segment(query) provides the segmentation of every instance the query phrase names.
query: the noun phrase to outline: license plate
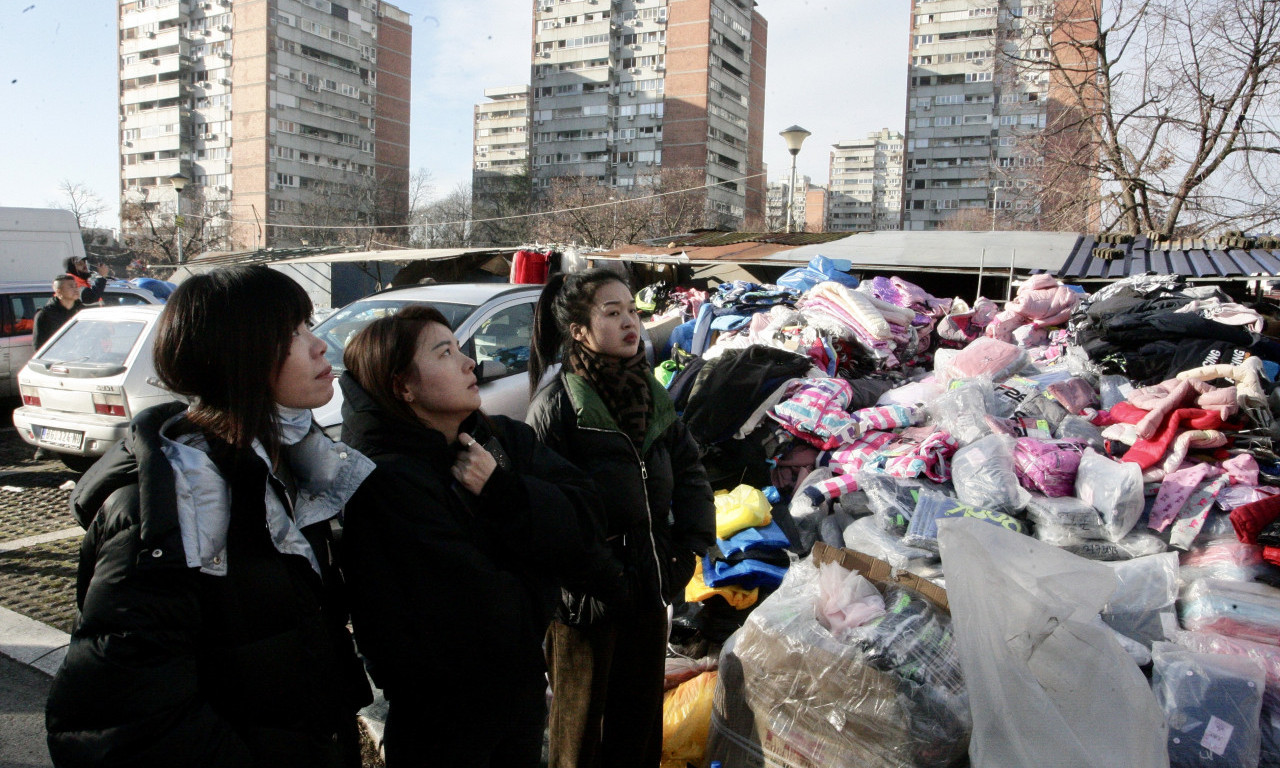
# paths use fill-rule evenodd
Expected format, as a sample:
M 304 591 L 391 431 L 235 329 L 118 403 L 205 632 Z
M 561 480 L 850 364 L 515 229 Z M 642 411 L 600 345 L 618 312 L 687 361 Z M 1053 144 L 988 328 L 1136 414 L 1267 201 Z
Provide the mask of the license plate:
M 83 441 L 84 434 L 80 432 L 43 427 L 40 433 L 40 442 L 49 445 L 79 450 Z

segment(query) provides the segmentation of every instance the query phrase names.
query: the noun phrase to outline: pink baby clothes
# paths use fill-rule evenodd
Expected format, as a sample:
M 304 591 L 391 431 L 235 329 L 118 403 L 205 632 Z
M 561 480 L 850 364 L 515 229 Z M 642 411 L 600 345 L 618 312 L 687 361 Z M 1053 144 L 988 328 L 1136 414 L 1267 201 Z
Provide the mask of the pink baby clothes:
M 1259 481 L 1259 468 L 1256 460 L 1251 454 L 1241 453 L 1225 461 L 1221 464 L 1222 469 L 1227 472 L 1233 485 L 1257 486 Z
M 1176 517 L 1197 487 L 1213 471 L 1210 465 L 1199 464 L 1186 469 L 1170 473 L 1163 480 L 1149 518 L 1149 527 L 1157 531 L 1163 531 Z

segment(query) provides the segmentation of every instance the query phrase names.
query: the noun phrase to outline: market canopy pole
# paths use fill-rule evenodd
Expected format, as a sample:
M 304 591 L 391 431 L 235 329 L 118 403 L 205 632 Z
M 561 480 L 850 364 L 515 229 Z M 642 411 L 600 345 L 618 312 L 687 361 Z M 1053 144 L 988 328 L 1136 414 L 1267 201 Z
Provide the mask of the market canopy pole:
M 1014 282 L 1014 275 L 1016 259 L 1016 249 L 1011 249 L 1011 255 L 1009 269 L 1009 275 L 1006 290 L 1006 303 L 1011 299 L 1013 280 Z
M 981 294 L 986 248 L 982 248 L 978 270 L 977 287 L 975 294 L 975 305 L 978 298 L 981 298 Z

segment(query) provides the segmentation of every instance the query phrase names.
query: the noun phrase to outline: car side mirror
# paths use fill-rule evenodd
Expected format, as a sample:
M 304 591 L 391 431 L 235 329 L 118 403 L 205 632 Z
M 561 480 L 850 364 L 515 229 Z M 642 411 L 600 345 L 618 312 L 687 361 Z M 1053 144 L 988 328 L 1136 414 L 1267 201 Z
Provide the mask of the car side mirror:
M 478 384 L 483 384 L 508 375 L 508 368 L 501 363 L 495 360 L 487 360 L 480 363 L 475 370 Z

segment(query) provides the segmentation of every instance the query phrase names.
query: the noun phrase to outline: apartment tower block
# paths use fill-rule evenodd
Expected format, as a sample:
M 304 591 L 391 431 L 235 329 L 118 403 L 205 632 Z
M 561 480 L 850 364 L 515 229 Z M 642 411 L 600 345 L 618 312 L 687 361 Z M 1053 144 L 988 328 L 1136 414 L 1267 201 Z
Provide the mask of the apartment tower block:
M 901 133 L 886 128 L 870 134 L 863 140 L 842 141 L 834 144 L 830 157 L 830 189 L 825 231 L 838 232 L 892 231 L 900 229 L 902 212 L 903 156 L 904 138 Z
M 290 229 L 270 226 L 311 221 L 320 209 L 336 213 L 326 220 L 375 225 L 403 223 L 408 209 L 411 26 L 408 15 L 389 3 L 370 0 L 121 0 L 119 7 L 120 156 L 121 202 L 172 211 L 176 199 L 170 178 L 179 172 L 191 180 L 184 198 L 204 201 L 203 211 L 184 207 L 186 215 L 210 217 L 212 225 L 228 227 L 232 249 L 293 243 Z
M 904 229 L 935 230 L 969 209 L 981 209 L 996 226 L 998 217 L 1006 227 L 1020 221 L 1033 226 L 1041 213 L 1036 184 L 1044 159 L 1036 144 L 1046 128 L 1053 82 L 1047 63 L 1061 3 L 1042 0 L 913 0 L 907 110 Z
M 763 145 L 764 94 L 767 24 L 749 0 L 535 0 L 531 94 L 532 172 L 534 187 L 548 187 L 555 177 L 583 177 L 628 193 L 653 181 L 664 168 L 691 169 L 689 177 L 708 185 L 708 220 L 737 227 L 746 217 L 764 214 Z

